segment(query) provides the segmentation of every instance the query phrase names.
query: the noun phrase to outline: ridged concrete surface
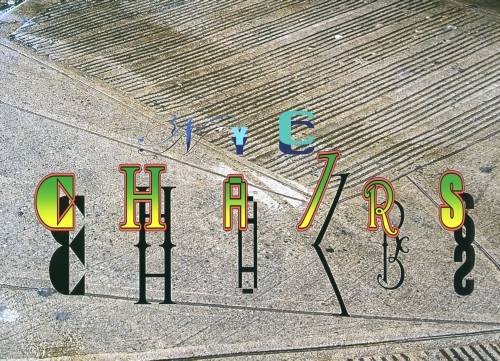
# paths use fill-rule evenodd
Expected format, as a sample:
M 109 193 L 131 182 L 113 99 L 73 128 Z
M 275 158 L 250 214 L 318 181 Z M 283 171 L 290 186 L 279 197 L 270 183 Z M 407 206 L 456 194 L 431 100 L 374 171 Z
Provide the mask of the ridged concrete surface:
M 500 328 L 499 215 L 500 203 L 499 66 L 500 23 L 496 12 L 445 1 L 422 0 L 412 1 L 291 1 L 85 1 L 29 0 L 0 15 L 0 124 L 3 132 L 0 159 L 0 260 L 0 359 L 55 357 L 73 360 L 249 359 L 256 360 L 498 360 Z M 161 283 L 148 283 L 149 306 L 136 306 L 138 280 L 137 235 L 117 231 L 122 211 L 122 179 L 116 166 L 123 162 L 168 164 L 164 183 L 177 187 L 173 192 L 173 295 L 176 305 L 158 305 L 164 292 Z M 36 182 L 51 171 L 75 171 L 79 191 L 86 196 L 87 296 L 77 297 L 62 296 L 53 291 L 48 275 L 48 262 L 57 246 L 50 234 L 39 225 L 32 206 Z M 340 317 L 338 303 L 312 244 L 325 217 L 332 194 L 328 193 L 311 231 L 299 234 L 295 230 L 319 173 L 315 155 L 286 157 L 278 150 L 278 113 L 299 108 L 315 112 L 314 129 L 296 131 L 296 136 L 314 135 L 316 150 L 335 148 L 343 152 L 335 172 L 350 172 L 344 195 L 322 245 L 351 317 Z M 376 281 L 382 267 L 382 234 L 366 232 L 366 205 L 360 194 L 362 182 L 373 175 L 389 177 L 406 212 L 403 234 L 409 236 L 409 251 L 402 259 L 407 274 L 403 286 L 394 292 L 382 289 Z M 259 286 L 251 296 L 236 288 L 236 234 L 221 231 L 220 185 L 229 172 L 243 172 L 250 183 L 250 192 L 259 203 Z M 455 242 L 451 233 L 443 230 L 437 220 L 438 178 L 448 167 L 464 174 L 467 191 L 475 197 L 475 208 L 469 212 L 476 223 L 474 292 L 468 297 L 457 296 L 453 288 Z M 187 154 L 182 141 L 169 141 L 173 114 L 183 126 L 189 117 L 195 118 L 195 146 Z M 249 125 L 249 138 L 243 157 L 235 157 L 229 126 Z M 152 235 L 147 267 L 161 269 L 164 258 Z
M 85 74 L 105 82 L 169 119 L 176 114 L 182 125 L 188 117 L 194 117 L 196 129 L 211 143 L 229 152 L 234 152 L 229 126 L 248 125 L 250 137 L 245 150 L 245 159 L 287 178 L 308 186 L 315 184 L 318 168 L 314 156 L 292 157 L 282 155 L 278 149 L 277 116 L 286 109 L 309 109 L 316 115 L 315 129 L 306 131 L 316 137 L 316 150 L 334 148 L 343 151 L 343 169 L 353 174 L 347 188 L 359 187 L 368 177 L 382 174 L 394 179 L 430 162 L 473 144 L 498 132 L 498 79 L 500 27 L 496 17 L 452 3 L 431 0 L 381 1 L 253 1 L 143 1 L 103 2 L 74 1 L 55 6 L 16 32 L 13 39 Z

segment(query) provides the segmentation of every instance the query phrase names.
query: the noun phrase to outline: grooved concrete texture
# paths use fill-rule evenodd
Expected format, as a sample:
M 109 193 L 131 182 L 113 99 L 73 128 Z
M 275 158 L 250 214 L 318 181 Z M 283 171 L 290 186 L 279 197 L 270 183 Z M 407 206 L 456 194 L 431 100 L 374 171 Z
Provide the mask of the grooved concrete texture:
M 352 192 L 369 177 L 383 173 L 394 179 L 434 160 L 437 152 L 443 156 L 464 148 L 494 133 L 498 107 L 498 44 L 500 27 L 496 18 L 467 8 L 432 0 L 380 1 L 230 1 L 180 1 L 70 2 L 55 6 L 14 33 L 13 39 L 69 66 L 79 69 L 83 74 L 105 82 L 168 119 L 175 114 L 183 125 L 188 117 L 193 117 L 197 129 L 210 143 L 233 153 L 230 126 L 248 126 L 250 138 L 245 151 L 245 159 L 280 175 L 308 186 L 315 184 L 318 168 L 313 155 L 301 157 L 286 156 L 277 151 L 277 116 L 286 109 L 309 109 L 316 115 L 314 134 L 316 150 L 335 148 L 342 150 L 344 170 L 353 173 L 347 189 Z M 312 132 L 301 129 L 296 131 L 297 135 Z
M 497 12 L 444 1 L 294 1 L 33 1 L 11 7 L 0 15 L 0 119 L 3 150 L 0 154 L 0 358 L 123 359 L 221 358 L 256 359 L 496 360 L 500 358 L 499 189 L 499 23 Z M 173 298 L 176 305 L 158 305 L 163 293 L 162 282 L 147 281 L 151 305 L 135 305 L 138 289 L 137 235 L 117 230 L 123 214 L 121 163 L 167 163 L 163 184 L 173 186 Z M 86 269 L 72 262 L 72 282 L 85 272 L 87 279 L 87 296 L 72 297 L 55 294 L 48 277 L 48 263 L 58 244 L 38 223 L 32 204 L 37 182 L 50 172 L 75 172 L 78 194 L 85 195 L 86 217 L 77 221 L 86 227 Z M 278 115 L 286 109 L 307 109 L 315 113 L 314 129 L 297 129 L 293 136 L 315 135 L 315 150 L 338 149 L 343 153 L 334 172 L 351 174 L 322 246 L 351 317 L 339 317 L 339 304 L 313 245 L 339 182 L 335 178 L 311 230 L 299 234 L 295 230 L 322 168 L 314 155 L 286 157 L 278 149 Z M 410 253 L 401 255 L 406 277 L 402 287 L 390 292 L 378 286 L 377 275 L 382 272 L 382 234 L 366 231 L 367 210 L 361 195 L 362 182 L 375 175 L 392 179 L 398 200 L 405 207 L 405 222 L 401 230 Z M 451 233 L 440 228 L 437 218 L 439 176 L 449 168 L 463 173 L 467 191 L 476 199 L 470 214 L 476 224 L 474 292 L 465 298 L 456 294 L 453 287 L 455 241 Z M 221 185 L 226 174 L 243 172 L 259 208 L 259 286 L 251 296 L 237 289 L 237 234 L 221 230 Z M 163 262 L 160 236 L 149 236 L 148 270 L 160 273 Z M 234 156 L 230 126 L 249 126 L 249 137 L 243 157 Z M 186 153 L 182 128 L 178 137 L 171 137 L 173 115 L 181 128 L 191 116 L 195 126 L 194 147 Z M 390 269 L 389 281 L 397 280 L 397 269 Z

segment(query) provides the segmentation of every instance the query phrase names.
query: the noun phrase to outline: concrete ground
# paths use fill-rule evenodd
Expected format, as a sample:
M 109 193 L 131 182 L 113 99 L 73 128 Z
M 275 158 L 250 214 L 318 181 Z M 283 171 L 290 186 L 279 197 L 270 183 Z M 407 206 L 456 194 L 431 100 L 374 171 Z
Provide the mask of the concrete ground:
M 4 9 L 0 17 L 0 116 L 2 146 L 0 172 L 0 268 L 0 359 L 134 360 L 195 359 L 318 360 L 500 360 L 500 253 L 499 110 L 500 24 L 496 6 L 475 1 L 473 6 L 449 1 L 293 1 L 52 1 L 30 0 Z M 137 235 L 117 230 L 123 215 L 123 180 L 117 165 L 124 163 L 166 163 L 165 185 L 175 186 L 172 195 L 172 284 L 173 305 L 162 305 L 163 284 L 148 280 L 149 305 L 136 305 L 139 284 Z M 86 274 L 86 296 L 66 296 L 56 293 L 49 280 L 48 263 L 58 244 L 38 222 L 32 205 L 36 184 L 50 172 L 75 172 L 77 193 L 85 196 L 86 267 L 80 267 L 75 257 L 72 267 L 72 282 Z M 304 108 L 315 112 L 315 128 L 294 135 L 314 134 L 316 150 L 338 149 L 343 153 L 335 171 L 351 173 L 322 246 L 351 317 L 343 317 L 325 270 L 312 245 L 326 215 L 336 187 L 329 189 L 312 228 L 301 234 L 294 230 L 308 202 L 321 167 L 314 156 L 282 156 L 278 148 L 277 115 L 290 108 Z M 403 286 L 391 291 L 380 287 L 376 276 L 382 272 L 382 234 L 366 231 L 367 207 L 361 195 L 362 184 L 372 175 L 390 178 L 406 213 L 401 235 L 409 237 L 407 253 L 400 256 L 406 271 Z M 460 170 L 474 202 L 476 264 L 471 274 L 476 287 L 470 296 L 458 296 L 453 287 L 455 242 L 451 233 L 443 230 L 438 222 L 438 180 L 446 169 Z M 258 287 L 253 294 L 243 294 L 237 283 L 237 234 L 222 231 L 221 185 L 226 174 L 243 172 L 259 208 Z M 181 127 L 192 116 L 195 124 L 194 146 L 187 153 L 183 137 L 171 139 L 173 114 Z M 249 139 L 243 156 L 236 156 L 230 138 L 230 126 L 248 125 Z M 147 267 L 153 272 L 162 270 L 161 240 L 151 236 Z

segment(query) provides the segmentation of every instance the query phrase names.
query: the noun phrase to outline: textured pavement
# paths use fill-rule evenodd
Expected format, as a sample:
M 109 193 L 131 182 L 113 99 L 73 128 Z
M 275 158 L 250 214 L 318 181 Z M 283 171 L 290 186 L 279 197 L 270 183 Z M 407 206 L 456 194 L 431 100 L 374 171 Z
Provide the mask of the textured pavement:
M 495 10 L 462 6 L 456 2 L 425 1 L 198 1 L 70 1 L 27 1 L 0 16 L 0 117 L 3 150 L 0 154 L 0 260 L 0 358 L 123 359 L 138 360 L 220 358 L 306 360 L 387 359 L 500 360 L 499 186 L 499 22 Z M 117 166 L 122 163 L 166 163 L 165 185 L 177 187 L 172 192 L 173 305 L 161 305 L 162 283 L 148 282 L 149 305 L 137 305 L 138 281 L 137 235 L 118 231 L 123 211 L 123 180 Z M 73 267 L 74 280 L 86 272 L 87 296 L 64 296 L 53 292 L 47 266 L 57 244 L 38 222 L 32 205 L 36 185 L 48 172 L 75 172 L 77 192 L 86 200 L 86 268 Z M 315 156 L 281 156 L 278 148 L 277 115 L 286 109 L 303 107 L 316 113 L 315 128 L 295 135 L 314 134 L 316 150 L 335 148 L 343 152 L 335 172 L 350 172 L 348 182 L 322 245 L 351 317 L 340 317 L 340 308 L 318 256 L 312 246 L 336 189 L 329 190 L 312 229 L 299 235 L 295 230 L 319 173 Z M 389 292 L 378 285 L 376 276 L 382 272 L 382 234 L 366 232 L 367 207 L 360 194 L 363 182 L 373 175 L 391 178 L 406 215 L 401 234 L 409 236 L 409 252 L 401 257 L 407 274 L 402 288 Z M 475 208 L 469 212 L 476 225 L 474 291 L 469 297 L 458 296 L 453 289 L 453 276 L 459 264 L 452 261 L 455 244 L 452 234 L 441 229 L 437 217 L 439 176 L 449 168 L 463 173 L 467 192 L 474 196 Z M 243 172 L 259 208 L 259 286 L 251 296 L 237 288 L 237 234 L 222 231 L 221 184 L 227 173 Z M 184 140 L 170 140 L 172 114 L 182 126 L 191 115 L 195 122 L 194 147 L 186 154 Z M 249 125 L 249 140 L 243 157 L 236 157 L 230 138 L 230 126 Z M 152 237 L 147 267 L 160 271 L 163 262 L 159 239 Z

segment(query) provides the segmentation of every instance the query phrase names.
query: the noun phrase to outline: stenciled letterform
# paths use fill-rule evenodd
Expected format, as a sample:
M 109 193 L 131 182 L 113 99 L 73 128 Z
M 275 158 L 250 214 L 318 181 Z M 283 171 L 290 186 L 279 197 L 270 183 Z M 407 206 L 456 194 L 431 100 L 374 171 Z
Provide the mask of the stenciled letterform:
M 336 162 L 340 155 L 339 151 L 332 151 L 328 152 L 319 152 L 317 156 L 318 160 L 325 162 L 322 173 L 314 191 L 313 195 L 309 202 L 305 212 L 297 226 L 297 231 L 305 231 L 311 226 L 325 193 L 325 191 L 332 175 Z
M 472 271 L 475 264 L 475 251 L 472 243 L 475 239 L 475 226 L 472 219 L 466 211 L 464 223 L 460 229 L 454 231 L 454 238 L 458 245 L 455 249 L 454 254 L 454 262 L 464 262 L 456 271 L 454 277 L 454 288 L 457 294 L 462 295 L 468 295 L 472 293 L 474 289 L 474 280 L 471 278 L 465 279 L 466 276 Z M 462 193 L 461 196 L 465 203 L 466 209 L 474 209 L 474 201 L 472 196 L 467 193 Z
M 70 232 L 74 231 L 76 226 L 76 213 L 75 208 L 79 210 L 82 215 L 85 216 L 84 200 L 84 196 L 77 196 L 76 193 L 73 174 L 58 174 L 54 173 L 49 175 L 40 181 L 35 192 L 35 208 L 37 216 L 40 222 L 46 229 L 50 230 L 53 237 L 61 246 L 55 251 L 50 261 L 49 268 L 49 274 L 51 282 L 55 289 L 60 293 L 66 295 L 81 295 L 85 294 L 85 275 L 80 279 L 74 288 L 70 292 L 70 248 L 84 266 L 85 264 L 85 233 L 84 226 L 80 229 L 70 244 Z
M 166 230 L 166 225 L 161 219 L 161 210 L 160 206 L 161 200 L 160 186 L 161 182 L 161 174 L 165 172 L 167 168 L 163 165 L 151 164 L 144 166 L 144 171 L 149 174 L 150 180 L 150 186 L 147 191 L 138 191 L 136 185 L 136 177 L 142 168 L 140 164 L 124 164 L 119 167 L 120 172 L 124 174 L 124 220 L 119 227 L 121 231 L 139 231 L 141 227 L 137 220 L 136 211 L 136 203 L 147 203 L 150 207 L 150 213 L 149 220 L 144 226 L 145 231 L 162 231 Z
M 257 287 L 257 281 L 258 277 L 257 270 L 258 258 L 257 260 L 258 234 L 258 223 L 257 204 L 251 196 L 248 196 L 248 184 L 242 175 L 236 174 L 229 174 L 223 182 L 223 226 L 226 233 L 233 229 L 232 213 L 235 208 L 238 214 L 238 286 L 244 294 L 252 294 Z M 253 226 L 252 238 L 249 240 L 243 240 L 243 232 L 247 230 L 249 223 Z M 245 257 L 251 260 L 251 265 L 245 263 L 243 259 L 243 249 L 251 248 L 252 252 L 251 257 Z M 252 276 L 251 287 L 243 287 L 243 275 L 248 274 Z M 253 210 L 251 217 L 248 211 L 248 202 L 252 202 Z M 247 243 L 251 242 L 250 247 L 244 247 L 243 242 Z
M 135 246 L 139 251 L 139 299 L 137 304 L 148 304 L 146 297 L 146 279 L 158 277 L 164 278 L 164 297 L 163 304 L 173 304 L 171 296 L 171 255 L 172 249 L 176 246 L 172 244 L 171 227 L 171 191 L 176 187 L 161 187 L 161 173 L 166 171 L 165 165 L 152 164 L 144 166 L 144 170 L 149 174 L 150 180 L 150 187 L 140 187 L 136 186 L 136 175 L 141 170 L 141 166 L 133 164 L 122 164 L 119 169 L 125 175 L 125 182 L 124 186 L 125 192 L 125 220 L 120 225 L 120 229 L 124 231 L 139 231 L 139 241 Z M 146 268 L 146 252 L 150 245 L 146 241 L 146 232 L 163 231 L 163 243 L 159 245 L 164 251 L 164 273 L 147 273 Z M 163 208 L 163 213 L 161 210 L 161 195 L 160 188 L 162 189 L 164 197 Z M 136 207 L 138 203 L 139 216 L 137 221 L 136 214 Z M 149 205 L 149 209 L 146 209 L 146 205 Z
M 439 192 L 442 203 L 439 208 L 439 220 L 443 228 L 446 230 L 454 232 L 454 238 L 457 243 L 454 253 L 454 262 L 464 262 L 456 271 L 454 277 L 454 288 L 456 293 L 460 295 L 467 295 L 471 294 L 474 288 L 474 280 L 470 278 L 464 279 L 472 270 L 475 264 L 475 251 L 472 243 L 475 238 L 475 226 L 473 221 L 466 210 L 474 208 L 474 202 L 473 197 L 469 194 L 464 192 L 464 182 L 461 174 L 453 170 L 449 170 L 440 177 Z
M 442 203 L 439 208 L 439 219 L 443 228 L 450 231 L 455 231 L 461 228 L 464 223 L 465 217 L 465 212 L 464 201 L 460 195 L 464 192 L 464 184 L 462 176 L 458 172 L 452 171 L 447 171 L 441 176 L 440 181 L 439 192 Z
M 243 155 L 244 145 L 245 147 L 248 138 L 247 136 L 248 128 L 246 127 L 232 127 L 231 130 L 233 134 L 232 140 L 236 147 L 236 154 L 239 155 Z
M 395 241 L 396 246 L 395 249 L 394 256 L 388 256 L 388 246 L 389 246 L 386 233 L 383 233 L 383 274 L 378 274 L 377 279 L 379 285 L 385 289 L 390 290 L 394 290 L 398 288 L 403 284 L 405 276 L 405 272 L 404 267 L 399 257 L 401 253 L 408 253 L 410 249 L 403 247 L 403 241 L 409 241 L 409 236 L 402 237 L 396 236 Z M 389 285 L 388 278 L 388 267 L 392 264 L 397 264 L 399 268 L 399 279 L 393 286 Z M 400 221 L 397 229 L 401 229 L 404 222 L 404 209 L 401 203 L 395 200 L 395 204 L 399 210 L 400 216 Z
M 232 211 L 236 210 L 238 214 L 238 226 L 239 230 L 247 230 L 248 218 L 248 213 L 247 209 L 248 205 L 248 185 L 242 174 L 229 174 L 223 182 L 223 227 L 225 231 L 232 231 Z
M 311 120 L 315 118 L 312 112 L 304 110 L 289 110 L 279 115 L 279 148 L 283 153 L 292 155 L 299 154 L 309 154 L 314 151 L 314 147 L 310 147 L 300 150 L 292 148 L 292 146 L 305 146 L 314 142 L 315 138 L 312 136 L 308 136 L 303 139 L 294 139 L 292 136 L 292 127 L 294 126 L 303 125 L 309 128 L 315 128 Z M 309 120 L 291 120 L 295 117 L 299 117 L 300 116 L 305 116 Z
M 394 205 L 395 197 L 394 190 L 389 180 L 382 178 L 375 177 L 366 182 L 363 189 L 363 196 L 368 203 L 368 231 L 376 231 L 380 225 L 376 222 L 380 220 L 384 233 L 388 236 L 395 239 L 399 234 L 399 228 L 393 225 L 390 220 L 389 215 Z M 383 190 L 385 193 L 385 203 L 378 203 L 378 190 Z
M 304 214 L 301 220 L 297 226 L 297 231 L 305 231 L 310 227 L 318 208 L 324 195 L 325 190 L 330 179 L 335 165 L 336 160 L 340 157 L 339 151 L 326 151 L 319 152 L 317 156 L 318 160 L 325 161 L 323 171 L 312 197 Z M 328 213 L 315 241 L 313 246 L 321 262 L 333 289 L 340 306 L 342 316 L 349 316 L 348 312 L 333 274 L 321 247 L 321 243 L 325 235 L 337 205 L 340 199 L 341 194 L 347 180 L 348 174 L 340 174 L 340 183 Z

